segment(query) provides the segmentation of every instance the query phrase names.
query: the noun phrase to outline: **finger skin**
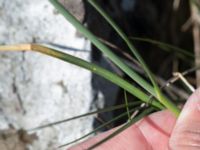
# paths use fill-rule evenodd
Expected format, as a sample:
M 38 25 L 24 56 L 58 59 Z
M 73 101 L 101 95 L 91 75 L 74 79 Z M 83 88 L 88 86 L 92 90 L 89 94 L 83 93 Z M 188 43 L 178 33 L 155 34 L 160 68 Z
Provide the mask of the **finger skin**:
M 160 111 L 162 112 L 153 113 L 153 114 L 149 116 L 144 118 L 124 131 L 95 149 L 98 150 L 103 150 L 107 149 L 112 150 L 152 150 L 152 149 L 157 150 L 165 150 L 168 145 L 168 141 L 170 136 L 170 134 L 174 126 L 176 119 L 169 111 Z M 71 148 L 68 150 L 84 150 L 96 143 L 108 135 L 116 129 L 114 129 L 107 132 L 101 134 Z
M 169 146 L 171 150 L 200 150 L 200 88 L 199 88 L 191 95 L 184 107 L 179 117 L 172 133 L 172 135 L 169 142 Z

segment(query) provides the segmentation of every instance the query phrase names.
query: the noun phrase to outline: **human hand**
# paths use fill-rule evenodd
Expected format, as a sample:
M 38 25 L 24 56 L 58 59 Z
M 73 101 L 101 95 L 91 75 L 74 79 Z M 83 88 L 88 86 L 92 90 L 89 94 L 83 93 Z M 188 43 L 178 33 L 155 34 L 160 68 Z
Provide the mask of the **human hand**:
M 96 150 L 199 150 L 200 148 L 200 88 L 194 92 L 190 97 L 184 107 L 177 121 L 174 115 L 167 110 L 154 113 L 144 118 L 133 125 L 116 136 L 96 148 Z M 89 147 L 96 143 L 107 136 L 115 130 L 116 128 L 101 134 L 71 148 L 68 150 L 85 150 Z

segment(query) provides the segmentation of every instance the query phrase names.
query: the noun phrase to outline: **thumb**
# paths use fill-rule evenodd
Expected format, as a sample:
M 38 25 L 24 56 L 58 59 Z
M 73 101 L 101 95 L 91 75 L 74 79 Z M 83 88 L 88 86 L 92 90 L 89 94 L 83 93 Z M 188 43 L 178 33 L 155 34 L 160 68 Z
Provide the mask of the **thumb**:
M 199 150 L 200 148 L 200 88 L 194 92 L 190 97 L 186 103 L 177 121 L 170 138 L 169 143 L 170 150 Z

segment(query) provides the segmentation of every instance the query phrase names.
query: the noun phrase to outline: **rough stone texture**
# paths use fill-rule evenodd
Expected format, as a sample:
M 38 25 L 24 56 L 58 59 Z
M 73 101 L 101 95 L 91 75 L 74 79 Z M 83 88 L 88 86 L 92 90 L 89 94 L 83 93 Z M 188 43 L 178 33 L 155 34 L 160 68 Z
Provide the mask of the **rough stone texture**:
M 29 129 L 36 126 L 63 119 L 87 112 L 89 110 L 91 101 L 91 95 L 90 78 L 91 74 L 87 71 L 54 58 L 37 53 L 31 52 L 4 52 L 0 54 L 0 125 L 0 129 L 4 129 L 8 128 L 8 124 L 12 124 L 16 128 L 22 128 Z M 82 38 L 77 38 L 75 35 L 76 31 L 62 16 L 58 14 L 47 0 L 34 0 L 30 1 L 24 0 L 0 0 L 0 44 L 24 43 L 31 42 L 49 42 L 83 49 L 87 48 L 87 42 Z M 45 129 L 37 132 L 38 138 L 29 149 L 38 150 L 56 149 L 54 148 L 59 145 L 79 137 L 91 129 L 92 118 L 73 121 L 69 123 Z M 89 52 L 70 52 L 71 54 L 89 60 Z
M 83 21 L 85 12 L 84 7 L 82 0 L 59 0 L 59 2 L 63 4 L 63 7 L 64 5 L 66 9 L 70 11 L 70 13 L 72 13 L 78 20 L 82 22 Z
M 23 130 L 20 130 L 16 131 L 15 129 L 11 128 L 7 130 L 3 130 L 1 131 L 0 129 L 0 149 L 3 150 L 27 150 L 28 146 L 27 145 L 32 143 L 33 141 L 37 139 L 37 136 L 34 134 L 27 134 L 27 132 Z

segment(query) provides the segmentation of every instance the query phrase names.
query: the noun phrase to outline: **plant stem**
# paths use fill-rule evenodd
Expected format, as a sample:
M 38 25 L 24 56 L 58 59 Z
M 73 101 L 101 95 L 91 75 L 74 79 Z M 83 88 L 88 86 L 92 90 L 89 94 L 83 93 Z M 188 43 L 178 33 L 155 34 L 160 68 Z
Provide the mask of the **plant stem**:
M 96 74 L 97 74 L 110 81 L 127 91 L 139 99 L 147 103 L 148 103 L 149 97 L 148 95 L 143 92 L 139 89 L 135 87 L 131 84 L 117 75 L 99 66 L 81 59 L 71 55 L 61 52 L 57 50 L 40 45 L 36 44 L 25 44 L 21 45 L 4 46 L 0 46 L 0 51 L 20 51 L 22 50 L 35 51 L 52 56 L 70 63 L 81 67 L 91 71 Z M 164 109 L 163 105 L 154 99 L 152 103 L 152 105 L 160 109 Z

